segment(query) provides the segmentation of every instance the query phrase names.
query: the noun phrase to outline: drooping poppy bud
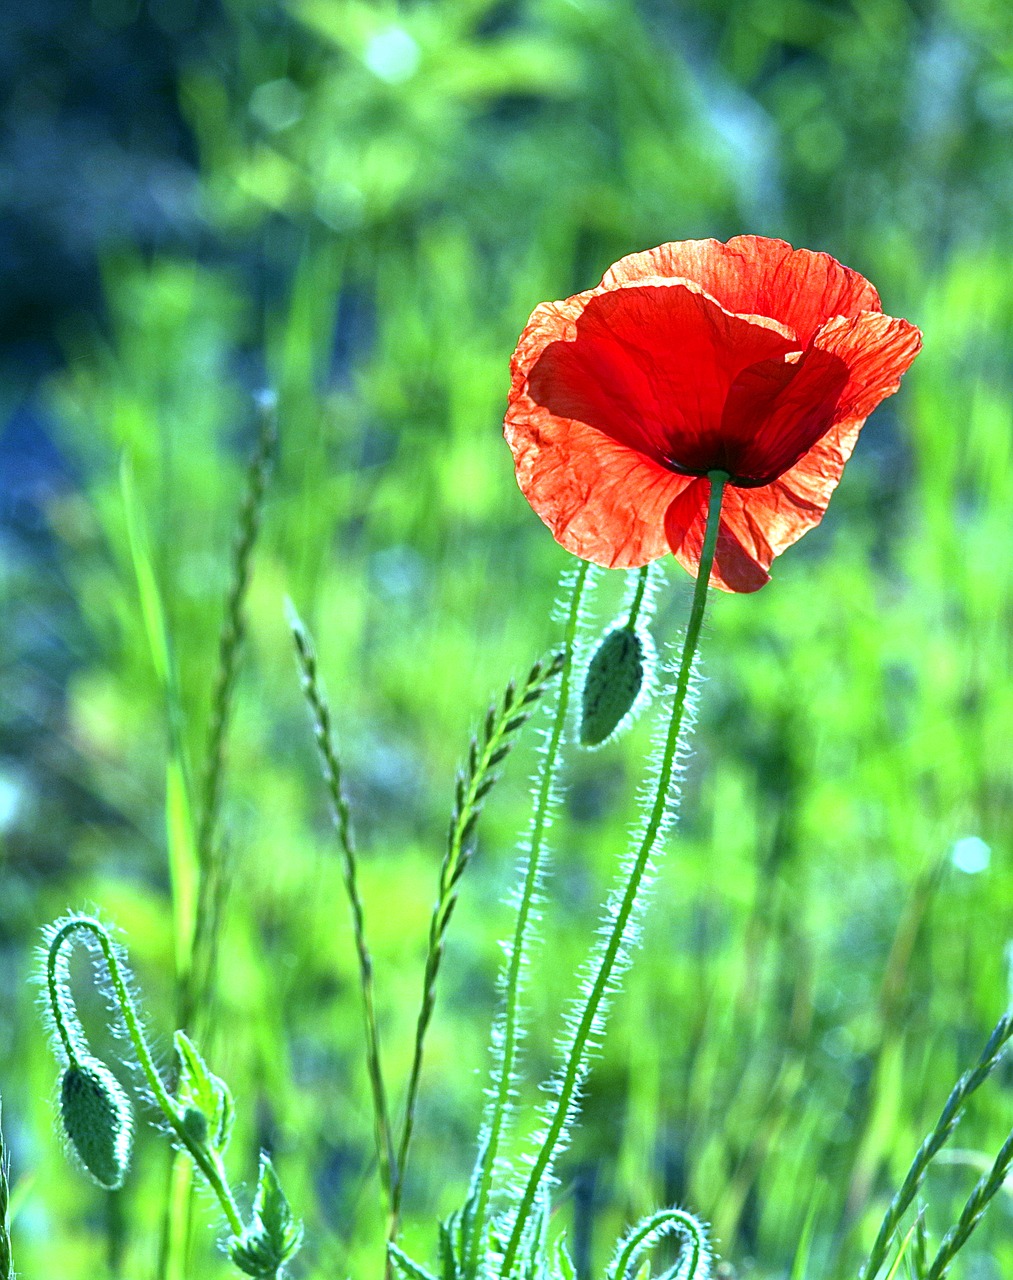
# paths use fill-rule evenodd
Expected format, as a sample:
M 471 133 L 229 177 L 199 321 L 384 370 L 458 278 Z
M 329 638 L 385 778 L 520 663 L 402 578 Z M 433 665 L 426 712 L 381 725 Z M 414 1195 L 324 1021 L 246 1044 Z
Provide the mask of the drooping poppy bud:
M 128 1168 L 133 1138 L 133 1118 L 131 1106 L 125 1091 L 111 1071 L 97 1059 L 85 1058 L 68 1066 L 62 1077 L 60 1107 L 62 1126 L 70 1145 L 86 1171 L 98 1185 L 109 1191 L 121 1187 Z
M 583 688 L 580 733 L 580 743 L 586 747 L 598 747 L 613 736 L 627 718 L 631 717 L 638 699 L 645 686 L 645 678 L 651 663 L 649 642 L 640 630 L 621 625 L 609 631 L 596 649 L 588 665 Z

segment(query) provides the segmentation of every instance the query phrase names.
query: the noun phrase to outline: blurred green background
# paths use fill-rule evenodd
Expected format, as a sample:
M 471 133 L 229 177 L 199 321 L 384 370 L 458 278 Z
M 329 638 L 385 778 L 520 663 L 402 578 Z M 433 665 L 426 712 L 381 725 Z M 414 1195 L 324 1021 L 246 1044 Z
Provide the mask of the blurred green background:
M 49 1108 L 55 1077 L 30 982 L 39 927 L 69 907 L 96 905 L 122 929 L 167 1063 L 176 999 L 165 811 L 168 711 L 146 638 L 124 514 L 123 460 L 167 615 L 191 768 L 201 769 L 231 545 L 260 388 L 278 391 L 279 451 L 256 558 L 222 814 L 232 866 L 208 1056 L 240 1100 L 230 1167 L 247 1183 L 266 1144 L 309 1231 L 297 1276 L 378 1276 L 382 1258 L 354 957 L 337 856 L 283 617 L 287 593 L 313 629 L 337 721 L 355 818 L 390 1080 L 404 1081 L 455 768 L 486 702 L 559 638 L 548 614 L 566 559 L 517 492 L 500 430 L 511 349 L 533 305 L 592 285 L 616 257 L 672 239 L 755 231 L 831 252 L 875 281 L 887 311 L 920 324 L 926 346 L 904 386 L 870 421 L 823 524 L 781 559 L 759 595 L 713 600 L 696 750 L 636 967 L 619 1001 L 577 1141 L 562 1165 L 557 1211 L 584 1278 L 600 1274 L 620 1227 L 658 1203 L 684 1203 L 712 1223 L 719 1253 L 740 1277 L 851 1277 L 920 1138 L 1008 1001 L 1006 944 L 1013 936 L 1013 536 L 1013 10 L 1002 0 L 504 0 L 361 4 L 332 0 L 42 0 L 2 8 L 0 511 L 0 1003 L 0 1085 L 16 1183 L 15 1263 L 26 1277 L 154 1276 L 165 1182 L 165 1143 L 145 1131 L 123 1193 L 98 1192 L 62 1157 Z M 480 1114 L 494 982 L 534 755 L 531 731 L 490 802 L 455 920 L 427 1060 L 404 1234 L 410 1252 L 431 1257 L 435 1218 L 462 1202 Z M 541 956 L 533 974 L 528 1103 L 551 1064 L 553 1035 L 632 820 L 651 717 L 616 746 L 570 757 Z M 999 1072 L 927 1183 L 929 1230 L 945 1229 L 1010 1125 L 1013 1072 Z M 1002 1194 L 957 1271 L 976 1280 L 1013 1276 L 1012 1202 Z M 658 644 L 674 641 L 688 606 L 688 579 L 673 564 L 656 619 Z M 225 1276 L 201 1198 L 188 1275 Z M 595 609 L 603 627 L 618 606 L 622 577 L 606 574 Z M 78 998 L 100 1042 L 101 1006 L 82 975 Z

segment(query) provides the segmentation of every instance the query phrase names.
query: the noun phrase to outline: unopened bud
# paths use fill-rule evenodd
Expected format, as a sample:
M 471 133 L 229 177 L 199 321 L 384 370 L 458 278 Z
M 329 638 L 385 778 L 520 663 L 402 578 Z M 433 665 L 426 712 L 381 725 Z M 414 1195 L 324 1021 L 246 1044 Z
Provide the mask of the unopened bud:
M 210 1127 L 208 1118 L 203 1111 L 193 1107 L 188 1107 L 185 1111 L 182 1118 L 182 1125 L 188 1137 L 199 1145 L 204 1145 L 207 1141 Z
M 97 1060 L 87 1058 L 68 1066 L 62 1077 L 60 1111 L 63 1128 L 69 1143 L 86 1171 L 99 1186 L 114 1191 L 122 1185 L 129 1164 L 133 1133 L 133 1117 L 129 1100 L 122 1086 L 109 1069 Z
M 617 730 L 623 720 L 631 713 L 644 685 L 645 673 L 649 663 L 649 654 L 641 632 L 624 627 L 617 627 L 606 634 L 588 664 L 583 690 L 580 741 L 584 747 L 600 746 Z

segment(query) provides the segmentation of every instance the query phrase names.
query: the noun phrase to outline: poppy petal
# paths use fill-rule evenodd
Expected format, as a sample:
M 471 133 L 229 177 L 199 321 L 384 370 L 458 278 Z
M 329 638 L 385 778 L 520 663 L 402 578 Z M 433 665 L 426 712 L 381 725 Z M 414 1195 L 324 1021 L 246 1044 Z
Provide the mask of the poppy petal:
M 922 344 L 920 331 L 908 322 L 876 312 L 831 320 L 820 329 L 813 341 L 813 348 L 843 361 L 848 367 L 848 382 L 842 390 L 835 415 L 835 422 L 868 417 L 881 401 L 898 390 L 901 378 L 918 354 Z
M 605 567 L 637 567 L 663 556 L 668 550 L 664 527 L 665 511 L 678 493 L 692 481 L 659 466 L 649 458 L 582 422 L 560 418 L 540 406 L 512 402 L 505 426 L 506 439 L 514 455 L 518 483 L 529 503 L 564 548 L 581 557 Z
M 855 318 L 831 320 L 814 339 L 814 349 L 842 362 L 848 367 L 848 381 L 840 394 L 831 426 L 794 465 L 765 487 L 741 490 L 751 520 L 762 531 L 775 557 L 821 520 L 866 419 L 882 400 L 898 390 L 901 378 L 921 348 L 921 333 L 906 321 L 875 313 L 866 313 Z
M 779 555 L 821 520 L 856 443 L 865 418 L 851 419 L 835 424 L 796 465 L 767 487 L 748 491 L 754 519 L 762 524 L 766 538 L 775 556 Z
M 751 522 L 743 500 L 745 492 L 726 484 L 722 499 L 722 508 L 710 585 L 731 592 L 753 592 L 769 581 L 768 568 L 774 556 L 762 529 Z M 670 504 L 665 517 L 665 531 L 672 554 L 694 576 L 698 575 L 705 532 L 710 480 L 700 476 Z
M 681 564 L 694 575 L 698 570 L 705 533 L 710 481 L 705 477 L 694 477 L 689 483 L 672 501 L 665 512 L 664 529 L 668 547 Z
M 794 363 L 760 365 L 745 371 L 731 387 L 722 422 L 722 431 L 741 442 L 734 471 L 735 476 L 758 485 L 767 484 L 794 465 L 833 424 L 841 397 L 849 381 L 849 366 L 835 352 L 810 348 Z
M 748 366 L 781 358 L 795 349 L 794 338 L 769 320 L 732 315 L 699 290 L 680 281 L 657 282 L 620 288 L 588 298 L 575 322 L 566 324 L 567 337 L 546 343 L 531 366 L 525 367 L 536 348 L 526 343 L 525 358 L 515 369 L 515 383 L 527 371 L 526 397 L 560 419 L 576 419 L 660 464 L 698 473 L 721 467 L 733 468 L 721 429 L 722 412 L 731 386 Z
M 621 259 L 603 276 L 602 287 L 613 288 L 653 276 L 694 280 L 726 309 L 734 313 L 770 316 L 795 331 L 803 347 L 829 318 L 840 315 L 850 317 L 866 311 L 882 311 L 878 293 L 869 281 L 828 254 L 795 248 L 783 241 L 754 236 L 738 236 L 725 243 L 711 239 L 674 242 Z
M 633 567 L 672 551 L 689 572 L 699 572 L 709 490 L 706 473 L 719 469 L 728 473 L 712 574 L 713 585 L 732 591 L 752 591 L 765 584 L 772 559 L 820 520 L 867 415 L 894 390 L 921 346 L 917 328 L 884 315 L 874 287 L 830 257 L 759 237 L 738 237 L 725 245 L 711 240 L 674 243 L 623 259 L 607 272 L 598 288 L 535 309 L 515 351 L 505 428 L 521 489 L 563 546 L 601 565 Z

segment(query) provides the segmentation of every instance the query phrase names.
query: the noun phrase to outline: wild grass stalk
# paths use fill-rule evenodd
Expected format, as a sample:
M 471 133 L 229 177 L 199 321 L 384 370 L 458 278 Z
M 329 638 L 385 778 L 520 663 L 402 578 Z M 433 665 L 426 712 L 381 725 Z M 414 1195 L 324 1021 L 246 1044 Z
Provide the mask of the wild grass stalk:
M 228 731 L 241 652 L 246 633 L 245 604 L 251 574 L 253 554 L 259 531 L 277 435 L 274 398 L 264 395 L 258 407 L 260 420 L 257 440 L 247 468 L 245 490 L 239 514 L 228 590 L 218 648 L 218 664 L 214 683 L 195 845 L 199 873 L 193 941 L 193 962 L 181 996 L 180 1024 L 188 1029 L 213 990 L 220 916 L 226 887 L 222 847 L 217 835 Z
M 365 914 L 358 886 L 358 867 L 349 805 L 344 792 L 340 759 L 333 736 L 331 712 L 319 677 L 315 651 L 305 627 L 290 603 L 289 618 L 304 695 L 310 712 L 314 735 L 331 807 L 333 821 L 343 860 L 344 882 L 349 905 L 359 970 L 366 1043 L 366 1061 L 372 1097 L 375 1143 L 381 1184 L 388 1209 L 392 1213 L 397 1166 L 381 1056 L 380 1040 L 376 1012 L 373 964 L 366 937 Z
M 873 1280 L 884 1265 L 903 1218 L 918 1192 L 933 1160 L 954 1132 L 969 1098 L 986 1081 L 1000 1061 L 1005 1047 L 1013 1036 L 1013 1014 L 1002 1017 L 993 1031 L 975 1067 L 963 1074 L 953 1088 L 933 1129 L 920 1146 L 900 1188 L 891 1200 L 868 1258 L 859 1273 L 859 1280 Z M 990 1180 L 999 1166 L 998 1159 L 995 1168 L 978 1186 L 990 1186 Z M 1009 1140 L 999 1157 L 1013 1158 L 1013 1153 L 1007 1151 Z M 980 1201 L 977 1187 L 967 1206 Z M 975 1217 L 966 1230 L 968 1236 L 977 1221 Z M 953 1255 L 944 1256 L 946 1267 Z
M 0 1280 L 15 1280 L 9 1217 L 10 1189 L 10 1161 L 9 1152 L 0 1125 Z
M 500 703 L 489 707 L 480 736 L 471 739 L 466 769 L 458 774 L 446 850 L 441 867 L 437 895 L 430 921 L 422 994 L 401 1129 L 389 1238 L 396 1237 L 401 1196 L 411 1142 L 427 1032 L 435 1006 L 437 981 L 444 952 L 446 935 L 458 899 L 459 885 L 474 852 L 475 831 L 484 801 L 499 777 L 498 769 L 513 748 L 519 731 L 526 724 L 551 681 L 567 669 L 567 649 L 533 665 L 519 690 L 510 682 Z
M 925 1274 L 925 1280 L 942 1280 L 957 1254 L 964 1246 L 980 1222 L 990 1202 L 1004 1187 L 1013 1165 L 1013 1133 L 1011 1133 L 1001 1148 L 989 1172 L 980 1178 L 968 1199 L 957 1222 L 947 1231 L 931 1264 Z

